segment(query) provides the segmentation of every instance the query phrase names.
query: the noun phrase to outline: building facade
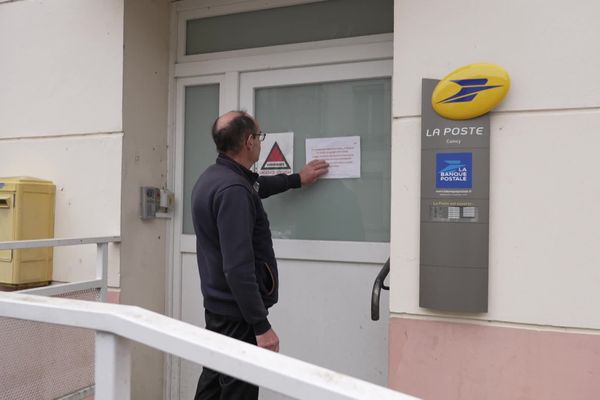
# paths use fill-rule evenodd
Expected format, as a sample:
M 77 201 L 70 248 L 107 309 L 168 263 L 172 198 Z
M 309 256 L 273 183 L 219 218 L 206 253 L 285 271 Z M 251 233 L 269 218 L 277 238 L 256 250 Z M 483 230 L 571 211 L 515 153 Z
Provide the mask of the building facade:
M 577 6 L 563 1 L 424 1 L 188 0 L 180 1 L 104 0 L 0 1 L 0 145 L 3 153 L 0 176 L 31 176 L 51 180 L 57 185 L 55 237 L 121 235 L 121 244 L 112 247 L 109 277 L 113 301 L 141 306 L 201 326 L 203 322 L 187 196 L 195 176 L 214 159 L 207 125 L 224 110 L 244 108 L 256 115 L 266 132 L 294 132 L 294 171 L 303 166 L 305 139 L 319 137 L 360 136 L 362 162 L 360 179 L 320 182 L 312 188 L 266 204 L 271 219 L 282 276 L 281 303 L 271 314 L 285 353 L 426 399 L 593 398 L 599 391 L 600 320 L 594 308 L 600 301 L 596 227 L 600 221 L 600 184 L 595 171 L 595 149 L 600 143 L 600 86 L 593 77 L 600 68 L 600 55 L 594 52 L 600 28 L 594 19 L 600 8 L 593 0 L 579 0 Z M 458 67 L 477 62 L 501 64 L 511 75 L 511 88 L 503 102 L 490 114 L 490 174 L 489 305 L 487 313 L 449 313 L 419 307 L 419 248 L 421 161 L 421 78 L 440 79 Z M 133 353 L 133 399 L 189 398 L 200 368 L 140 346 Z M 95 248 L 55 249 L 55 281 L 84 280 L 94 275 Z M 169 218 L 140 220 L 140 186 L 164 187 L 175 193 L 175 205 Z M 389 256 L 391 265 L 390 294 L 382 299 L 382 321 L 369 321 L 369 298 L 374 278 Z

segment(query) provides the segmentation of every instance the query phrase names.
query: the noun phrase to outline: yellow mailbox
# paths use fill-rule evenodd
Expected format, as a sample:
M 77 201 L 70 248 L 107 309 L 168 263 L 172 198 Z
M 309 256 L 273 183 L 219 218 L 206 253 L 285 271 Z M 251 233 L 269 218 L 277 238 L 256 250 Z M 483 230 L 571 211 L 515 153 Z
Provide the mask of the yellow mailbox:
M 0 241 L 47 239 L 54 237 L 55 186 L 52 182 L 29 177 L 13 177 L 9 178 L 0 178 Z M 30 249 L 0 250 L 0 285 L 5 287 L 20 288 L 45 285 L 52 280 L 53 248 L 34 248 Z

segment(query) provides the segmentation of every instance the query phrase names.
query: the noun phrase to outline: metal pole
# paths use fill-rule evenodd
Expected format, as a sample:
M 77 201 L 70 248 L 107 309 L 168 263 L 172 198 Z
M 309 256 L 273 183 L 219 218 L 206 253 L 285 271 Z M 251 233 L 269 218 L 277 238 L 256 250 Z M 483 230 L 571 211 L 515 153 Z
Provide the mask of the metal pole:
M 129 340 L 107 332 L 97 331 L 96 333 L 95 358 L 95 400 L 129 400 L 131 391 L 131 344 Z
M 108 243 L 104 242 L 105 243 L 97 243 L 97 249 L 96 272 L 96 278 L 102 281 L 100 291 L 100 299 L 102 302 L 106 302 L 107 294 L 108 267 Z

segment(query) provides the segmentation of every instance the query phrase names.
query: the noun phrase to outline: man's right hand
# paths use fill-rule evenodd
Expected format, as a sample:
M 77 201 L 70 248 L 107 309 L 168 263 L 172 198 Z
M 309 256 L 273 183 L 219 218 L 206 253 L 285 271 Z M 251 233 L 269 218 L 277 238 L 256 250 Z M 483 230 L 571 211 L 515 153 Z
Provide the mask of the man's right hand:
M 272 328 L 263 334 L 256 336 L 257 346 L 269 350 L 271 350 L 275 352 L 279 352 L 279 338 L 275 332 Z
M 323 160 L 312 160 L 305 165 L 299 173 L 300 178 L 302 187 L 313 183 L 319 179 L 320 177 L 328 172 L 329 165 L 330 164 Z

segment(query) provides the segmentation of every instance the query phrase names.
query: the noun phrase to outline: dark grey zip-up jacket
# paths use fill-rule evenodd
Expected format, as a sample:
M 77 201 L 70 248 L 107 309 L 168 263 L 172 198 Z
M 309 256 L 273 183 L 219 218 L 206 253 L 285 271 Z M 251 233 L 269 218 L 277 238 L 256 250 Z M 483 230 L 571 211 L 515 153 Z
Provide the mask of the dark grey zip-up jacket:
M 267 215 L 264 210 L 261 199 L 293 188 L 299 188 L 301 184 L 299 174 L 286 175 L 282 174 L 270 177 L 260 177 L 224 154 L 219 154 L 215 164 L 211 166 L 198 178 L 192 193 L 192 216 L 196 236 L 198 265 L 205 308 L 214 313 L 237 319 L 243 319 L 254 327 L 255 334 L 259 335 L 270 329 L 267 309 L 278 301 L 278 272 Z

